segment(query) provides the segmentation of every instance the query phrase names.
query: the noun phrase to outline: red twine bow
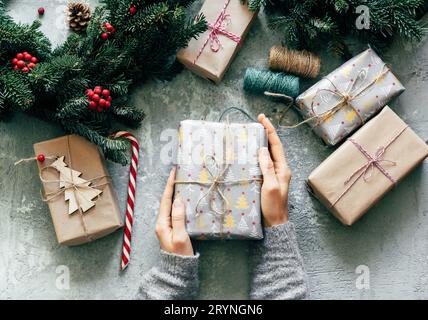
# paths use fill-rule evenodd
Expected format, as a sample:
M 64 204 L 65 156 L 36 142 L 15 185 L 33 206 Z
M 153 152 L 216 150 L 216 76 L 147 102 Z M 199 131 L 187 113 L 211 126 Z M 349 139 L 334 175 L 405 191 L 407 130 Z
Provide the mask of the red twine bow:
M 236 42 L 239 44 L 241 40 L 241 37 L 226 30 L 231 21 L 230 14 L 226 14 L 226 9 L 230 2 L 230 0 L 226 0 L 222 10 L 217 18 L 214 23 L 208 23 L 208 27 L 211 32 L 209 34 L 194 60 L 194 64 L 202 53 L 209 41 L 210 43 L 210 47 L 213 52 L 218 52 L 221 47 L 221 42 L 218 35 L 223 35 Z
M 367 162 L 363 165 L 357 169 L 345 180 L 344 185 L 347 187 L 331 205 L 333 208 L 337 203 L 351 188 L 362 176 L 366 183 L 372 175 L 372 173 L 375 167 L 384 175 L 394 184 L 398 181 L 382 166 L 382 162 L 387 162 L 396 166 L 396 162 L 382 158 L 387 148 L 400 137 L 403 132 L 409 127 L 406 126 L 398 132 L 385 146 L 380 146 L 376 151 L 374 155 L 370 155 L 370 153 L 361 145 L 353 139 L 349 138 L 348 140 L 353 143 L 362 154 L 367 158 Z

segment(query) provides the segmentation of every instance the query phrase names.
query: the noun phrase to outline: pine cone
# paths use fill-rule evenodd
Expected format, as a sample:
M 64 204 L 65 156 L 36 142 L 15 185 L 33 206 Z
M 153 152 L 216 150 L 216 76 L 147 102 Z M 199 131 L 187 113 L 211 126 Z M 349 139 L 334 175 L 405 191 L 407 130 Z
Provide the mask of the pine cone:
M 68 4 L 68 20 L 70 29 L 76 32 L 81 32 L 85 30 L 91 19 L 91 11 L 89 5 L 84 3 L 73 2 Z

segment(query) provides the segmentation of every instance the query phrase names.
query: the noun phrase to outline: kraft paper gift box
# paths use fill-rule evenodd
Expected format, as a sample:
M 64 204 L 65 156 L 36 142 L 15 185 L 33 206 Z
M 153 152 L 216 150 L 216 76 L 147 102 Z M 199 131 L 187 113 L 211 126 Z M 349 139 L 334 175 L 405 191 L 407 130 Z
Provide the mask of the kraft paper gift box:
M 410 127 L 387 106 L 380 113 L 366 124 L 334 152 L 318 167 L 310 174 L 307 183 L 314 195 L 345 225 L 351 225 L 355 222 L 382 197 L 428 156 L 428 146 Z
M 212 81 L 217 84 L 221 81 L 224 75 L 240 48 L 247 33 L 257 14 L 249 10 L 247 4 L 242 3 L 241 0 L 206 0 L 199 13 L 203 13 L 209 25 L 208 30 L 202 34 L 196 39 L 191 40 L 186 48 L 180 50 L 177 55 L 177 59 L 190 70 L 196 74 Z
M 77 135 L 70 135 L 34 144 L 35 155 L 42 154 L 47 158 L 43 163 L 38 162 L 39 171 L 43 186 L 45 200 L 49 207 L 59 244 L 66 245 L 79 245 L 105 236 L 123 226 L 121 215 L 117 203 L 116 197 L 102 156 L 98 150 L 97 146 Z M 74 196 L 78 197 L 81 193 L 66 194 L 67 190 L 76 190 L 75 187 L 67 189 L 68 184 L 63 177 L 63 172 L 52 167 L 57 160 L 64 161 L 66 167 L 76 171 L 73 179 L 75 186 L 86 193 L 87 188 L 81 183 L 77 183 L 79 177 L 90 182 L 90 189 L 94 195 L 98 194 L 92 201 L 92 206 L 84 212 L 81 207 L 71 213 L 71 199 L 66 199 Z M 78 198 L 77 204 L 82 205 Z
M 402 93 L 405 89 L 389 68 L 372 49 L 368 49 L 351 59 L 318 82 L 296 98 L 297 109 L 312 128 L 317 135 L 321 137 L 328 146 L 337 144 L 363 124 L 383 107 L 392 99 Z
M 185 120 L 180 123 L 178 138 L 176 183 L 175 188 L 175 197 L 180 197 L 186 205 L 186 227 L 190 236 L 199 240 L 212 239 L 259 239 L 263 238 L 260 202 L 260 192 L 262 181 L 262 175 L 259 167 L 257 154 L 260 147 L 267 146 L 267 140 L 265 130 L 261 124 L 255 123 L 222 123 L 191 120 Z

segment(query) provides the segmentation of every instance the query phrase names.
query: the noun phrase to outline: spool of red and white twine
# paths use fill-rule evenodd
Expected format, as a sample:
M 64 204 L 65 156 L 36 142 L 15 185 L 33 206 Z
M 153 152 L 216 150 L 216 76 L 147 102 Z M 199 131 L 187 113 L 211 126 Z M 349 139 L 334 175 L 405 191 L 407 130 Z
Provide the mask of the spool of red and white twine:
M 139 151 L 139 147 L 137 139 L 130 133 L 125 131 L 120 131 L 114 134 L 113 133 L 113 138 L 125 138 L 129 140 L 132 146 L 132 158 L 130 166 L 129 180 L 128 187 L 128 193 L 126 213 L 124 235 L 122 254 L 121 263 L 121 270 L 123 271 L 128 265 L 130 261 L 132 230 L 134 211 L 135 197 L 136 183 L 136 179 L 138 164 Z

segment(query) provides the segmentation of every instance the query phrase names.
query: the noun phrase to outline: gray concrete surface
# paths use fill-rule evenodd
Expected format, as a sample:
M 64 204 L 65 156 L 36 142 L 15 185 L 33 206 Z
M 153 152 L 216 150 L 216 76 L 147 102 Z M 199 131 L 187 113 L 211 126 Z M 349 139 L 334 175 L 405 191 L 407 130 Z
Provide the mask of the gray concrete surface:
M 35 164 L 28 164 L 15 169 L 13 164 L 17 159 L 31 155 L 33 143 L 61 135 L 60 127 L 20 114 L 16 115 L 8 122 L 0 122 L 0 298 L 54 299 L 107 299 L 134 298 L 137 292 L 141 275 L 158 262 L 159 246 L 154 234 L 154 224 L 160 197 L 170 166 L 159 161 L 161 148 L 165 143 L 160 141 L 160 133 L 166 129 L 175 129 L 181 119 L 201 119 L 216 120 L 223 109 L 232 105 L 245 107 L 254 114 L 263 112 L 276 119 L 275 110 L 279 110 L 284 106 L 261 97 L 249 96 L 242 91 L 242 81 L 245 68 L 249 66 L 265 67 L 268 49 L 279 42 L 279 37 L 267 28 L 264 16 L 260 14 L 243 47 L 220 86 L 215 86 L 185 70 L 171 82 L 154 82 L 142 85 L 133 95 L 134 103 L 146 111 L 147 117 L 137 132 L 142 148 L 138 184 L 133 244 L 132 262 L 126 273 L 119 273 L 119 260 L 122 237 L 121 231 L 90 244 L 77 247 L 62 247 L 57 244 L 47 205 L 40 198 L 40 185 Z M 298 239 L 310 279 L 312 299 L 370 299 L 391 298 L 395 299 L 428 298 L 428 164 L 421 166 L 389 194 L 358 223 L 351 228 L 343 226 L 318 203 L 309 196 L 304 187 L 304 179 L 332 150 L 322 145 L 306 126 L 284 134 L 283 141 L 293 173 L 290 199 L 293 206 L 289 217 L 296 225 Z M 249 287 L 250 271 L 248 265 L 249 242 L 205 242 L 196 244 L 201 256 L 201 283 L 200 298 L 246 298 Z M 392 106 L 423 138 L 428 139 L 427 81 L 428 77 L 428 43 L 425 39 L 414 50 L 398 43 L 384 55 L 408 90 Z M 66 0 L 46 1 L 12 0 L 9 5 L 15 19 L 27 22 L 37 17 L 36 8 L 42 5 L 47 9 L 43 20 L 43 29 L 56 44 L 62 42 L 66 34 L 62 13 Z M 128 169 L 109 162 L 109 167 L 122 209 L 125 205 Z M 356 270 L 359 265 L 368 266 L 370 273 L 370 289 L 358 289 L 356 283 L 358 276 Z M 322 72 L 326 74 L 342 62 L 323 52 Z M 68 274 L 70 278 L 69 289 L 60 281 Z M 290 120 L 297 120 L 296 114 L 290 114 Z

